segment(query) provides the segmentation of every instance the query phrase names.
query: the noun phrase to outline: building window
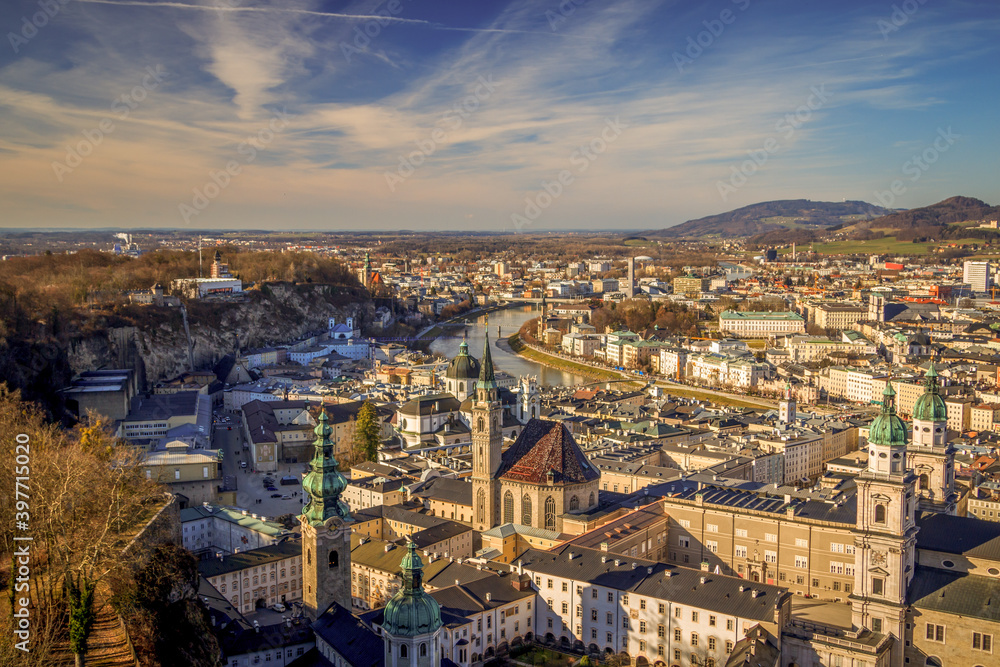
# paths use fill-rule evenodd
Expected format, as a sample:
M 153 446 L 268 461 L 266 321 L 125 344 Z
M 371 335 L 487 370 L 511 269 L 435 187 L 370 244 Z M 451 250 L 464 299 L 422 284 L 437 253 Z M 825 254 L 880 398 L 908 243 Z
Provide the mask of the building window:
M 571 497 L 569 504 L 569 511 L 575 511 L 579 509 L 579 501 L 576 495 Z
M 716 638 L 712 637 L 711 636 L 708 640 L 708 649 L 713 651 L 716 650 Z
M 514 505 L 513 496 L 510 491 L 506 491 L 504 495 L 503 508 L 503 523 L 514 523 Z
M 566 582 L 562 582 L 561 588 L 562 592 L 568 592 L 568 583 Z
M 484 489 L 479 489 L 477 492 L 477 515 L 479 523 L 485 524 L 486 520 L 486 495 Z
M 530 497 L 526 494 L 522 497 L 522 511 L 521 524 L 527 526 L 532 526 L 532 505 Z
M 545 530 L 555 530 L 555 500 L 550 496 L 545 500 L 544 511 Z
M 925 639 L 932 641 L 944 643 L 945 639 L 945 626 L 928 623 L 926 627 Z
M 674 632 L 674 641 L 678 642 L 682 641 L 682 634 L 680 629 L 675 629 Z
M 699 637 L 697 633 L 692 632 L 691 634 L 690 643 L 692 647 L 697 647 L 699 644 Z
M 973 643 L 972 647 L 974 650 L 978 650 L 986 652 L 992 652 L 992 635 L 977 632 L 973 632 Z
M 872 582 L 872 595 L 884 595 L 884 579 L 876 577 L 873 577 Z
M 881 504 L 877 504 L 875 507 L 875 515 L 874 522 L 880 524 L 886 524 L 886 509 L 885 505 Z

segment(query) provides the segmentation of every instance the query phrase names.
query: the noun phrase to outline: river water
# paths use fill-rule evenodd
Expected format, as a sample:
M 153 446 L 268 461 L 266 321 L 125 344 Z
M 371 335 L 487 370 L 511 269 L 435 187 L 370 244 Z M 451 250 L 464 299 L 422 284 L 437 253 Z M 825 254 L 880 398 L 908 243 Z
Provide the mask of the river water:
M 582 376 L 550 368 L 512 353 L 496 345 L 498 324 L 504 339 L 516 332 L 524 322 L 538 315 L 540 309 L 533 305 L 523 305 L 489 313 L 489 332 L 492 356 L 496 370 L 502 370 L 515 377 L 534 374 L 542 385 L 560 385 L 575 386 L 594 381 Z M 470 354 L 481 360 L 485 333 L 486 315 L 481 315 L 470 322 L 471 326 L 464 327 L 468 340 Z M 461 329 L 455 329 L 448 335 L 453 337 L 436 339 L 430 346 L 430 351 L 451 358 L 458 354 L 462 333 Z

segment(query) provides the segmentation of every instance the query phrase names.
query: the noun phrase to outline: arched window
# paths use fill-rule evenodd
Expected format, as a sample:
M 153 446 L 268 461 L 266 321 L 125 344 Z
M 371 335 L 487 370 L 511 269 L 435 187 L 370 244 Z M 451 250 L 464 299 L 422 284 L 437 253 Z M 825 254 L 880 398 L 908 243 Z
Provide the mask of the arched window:
M 592 492 L 590 495 L 589 502 L 589 506 L 587 507 L 593 507 L 595 503 L 595 494 Z
M 925 661 L 926 667 L 942 667 L 942 663 L 940 659 L 935 656 L 928 656 Z
M 514 503 L 512 494 L 509 490 L 505 492 L 503 502 L 503 523 L 514 523 Z
M 574 511 L 579 509 L 579 502 L 577 496 L 573 495 L 570 500 L 569 507 L 569 511 Z
M 427 647 L 426 643 L 421 643 L 419 648 L 419 652 L 421 657 L 426 657 L 427 655 Z
M 919 476 L 919 490 L 927 490 L 929 487 L 929 476 L 925 473 Z
M 875 517 L 874 519 L 875 523 L 883 524 L 886 523 L 886 509 L 885 505 L 881 504 L 877 504 L 875 507 Z
M 526 494 L 522 497 L 522 511 L 521 524 L 527 526 L 532 526 L 532 505 L 530 497 Z
M 329 553 L 329 569 L 337 568 L 339 565 L 339 555 L 338 551 L 334 550 Z
M 544 527 L 549 530 L 555 530 L 555 503 L 553 497 L 549 496 L 545 501 L 544 512 L 544 520 L 545 522 Z
M 477 493 L 477 516 L 479 523 L 485 523 L 486 519 L 486 495 L 484 489 L 479 489 Z
M 479 417 L 477 423 L 477 430 L 482 433 L 485 429 L 485 421 L 483 417 Z
M 458 386 L 459 393 L 460 392 L 464 392 L 465 387 L 464 382 L 460 382 Z
M 407 654 L 407 648 L 406 644 L 401 644 L 399 654 L 401 658 L 405 658 L 408 657 Z

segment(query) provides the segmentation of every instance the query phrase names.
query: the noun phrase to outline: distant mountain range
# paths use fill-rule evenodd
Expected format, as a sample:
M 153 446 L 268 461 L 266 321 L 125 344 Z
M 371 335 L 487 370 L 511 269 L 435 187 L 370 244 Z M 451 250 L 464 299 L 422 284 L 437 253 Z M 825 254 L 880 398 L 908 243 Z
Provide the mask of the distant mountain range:
M 645 236 L 676 238 L 695 238 L 711 236 L 726 237 L 747 237 L 785 228 L 789 229 L 812 228 L 819 230 L 837 225 L 850 224 L 884 215 L 890 210 L 861 201 L 821 202 L 800 199 L 768 201 L 747 206 L 724 213 L 688 221 L 673 227 L 645 234 Z
M 974 220 L 990 220 L 1000 218 L 1000 206 L 992 206 L 978 199 L 961 196 L 955 196 L 926 207 L 894 212 L 872 220 L 867 226 L 873 229 L 906 229 L 922 227 L 939 227 L 954 223 Z

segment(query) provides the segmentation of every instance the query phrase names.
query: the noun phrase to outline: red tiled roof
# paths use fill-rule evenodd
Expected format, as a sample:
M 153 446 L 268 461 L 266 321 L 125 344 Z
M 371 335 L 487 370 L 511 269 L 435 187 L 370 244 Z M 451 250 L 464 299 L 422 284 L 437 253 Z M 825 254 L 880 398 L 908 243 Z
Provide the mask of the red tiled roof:
M 554 471 L 553 481 L 558 484 L 575 484 L 599 479 L 600 475 L 589 463 L 567 428 L 560 423 L 532 418 L 527 424 L 516 441 L 503 455 L 497 477 L 513 481 L 546 484 L 548 471 Z

